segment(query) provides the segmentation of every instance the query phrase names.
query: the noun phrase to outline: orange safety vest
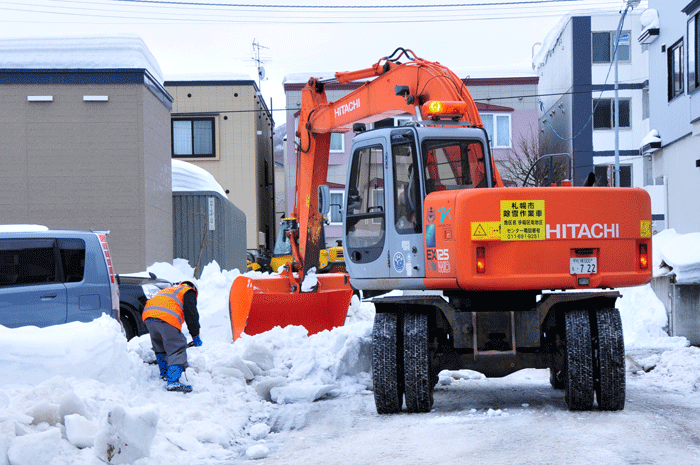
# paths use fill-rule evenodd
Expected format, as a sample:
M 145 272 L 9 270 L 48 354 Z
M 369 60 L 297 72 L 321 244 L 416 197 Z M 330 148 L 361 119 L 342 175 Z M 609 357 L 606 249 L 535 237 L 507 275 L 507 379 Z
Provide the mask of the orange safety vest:
M 164 321 L 181 330 L 185 318 L 183 309 L 184 303 L 184 296 L 186 292 L 193 289 L 185 285 L 179 285 L 166 288 L 160 291 L 152 298 L 148 300 L 142 314 L 142 318 L 144 322 L 148 318 L 156 318 Z

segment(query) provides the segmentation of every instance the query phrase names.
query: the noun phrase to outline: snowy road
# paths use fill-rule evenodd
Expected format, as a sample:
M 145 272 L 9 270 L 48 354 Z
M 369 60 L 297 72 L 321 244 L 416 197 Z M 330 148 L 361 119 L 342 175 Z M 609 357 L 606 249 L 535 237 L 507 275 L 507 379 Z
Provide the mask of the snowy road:
M 505 378 L 458 380 L 447 386 L 437 386 L 433 411 L 427 414 L 377 415 L 371 395 L 338 398 L 309 404 L 281 405 L 271 420 L 274 433 L 269 456 L 257 463 L 266 464 L 438 464 L 464 462 L 482 464 L 695 464 L 700 461 L 700 394 L 674 393 L 656 384 L 648 374 L 628 374 L 627 405 L 622 412 L 570 412 L 566 410 L 563 393 L 550 388 L 547 370 L 524 370 Z

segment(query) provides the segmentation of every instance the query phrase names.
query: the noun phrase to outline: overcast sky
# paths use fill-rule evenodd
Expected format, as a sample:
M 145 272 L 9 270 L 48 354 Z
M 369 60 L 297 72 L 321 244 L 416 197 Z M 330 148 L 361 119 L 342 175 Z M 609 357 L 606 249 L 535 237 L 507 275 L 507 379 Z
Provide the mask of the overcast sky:
M 356 0 L 349 1 L 321 0 L 0 0 L 0 37 L 35 37 L 95 34 L 135 33 L 141 36 L 159 64 L 166 79 L 184 74 L 204 74 L 221 73 L 244 74 L 258 80 L 253 43 L 257 42 L 266 77 L 260 86 L 266 103 L 277 111 L 284 107 L 283 78 L 290 74 L 344 71 L 367 68 L 399 47 L 410 48 L 421 58 L 442 63 L 462 76 L 477 75 L 480 67 L 499 67 L 529 69 L 533 51 L 562 16 L 571 11 L 599 9 L 618 12 L 625 4 L 624 0 Z M 284 113 L 275 111 L 274 116 L 277 126 L 285 122 Z M 643 11 L 645 0 L 638 9 Z

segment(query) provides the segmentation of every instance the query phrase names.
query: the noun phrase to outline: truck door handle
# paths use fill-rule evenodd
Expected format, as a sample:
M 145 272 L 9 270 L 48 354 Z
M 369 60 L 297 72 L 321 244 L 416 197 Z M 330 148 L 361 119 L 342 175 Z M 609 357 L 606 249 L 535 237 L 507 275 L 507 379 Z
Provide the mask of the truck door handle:
M 57 297 L 57 294 L 47 294 L 40 297 L 40 300 L 46 300 L 53 299 Z

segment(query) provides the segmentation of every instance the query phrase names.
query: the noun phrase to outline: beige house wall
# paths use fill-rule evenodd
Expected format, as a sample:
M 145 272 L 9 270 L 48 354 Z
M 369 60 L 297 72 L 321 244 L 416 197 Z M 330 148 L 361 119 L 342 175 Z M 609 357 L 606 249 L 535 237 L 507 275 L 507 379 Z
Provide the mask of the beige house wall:
M 272 184 L 274 165 L 272 155 L 272 123 L 270 115 L 257 93 L 257 88 L 252 81 L 167 81 L 164 86 L 174 98 L 172 117 L 214 117 L 215 158 L 177 157 L 182 160 L 200 167 L 211 173 L 227 193 L 228 199 L 245 213 L 247 219 L 246 242 L 247 249 L 254 250 L 261 246 L 272 246 L 274 242 L 274 189 Z
M 155 261 L 172 261 L 172 210 L 170 160 L 169 108 L 143 84 L 1 84 L 0 89 L 0 159 L 0 223 L 25 223 L 42 224 L 48 227 L 111 230 L 108 239 L 116 272 L 123 273 L 142 271 Z M 28 96 L 52 96 L 52 101 L 38 102 L 28 101 Z M 107 96 L 107 101 L 83 101 L 85 96 Z

